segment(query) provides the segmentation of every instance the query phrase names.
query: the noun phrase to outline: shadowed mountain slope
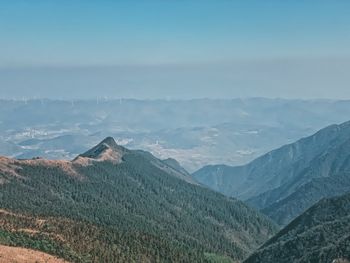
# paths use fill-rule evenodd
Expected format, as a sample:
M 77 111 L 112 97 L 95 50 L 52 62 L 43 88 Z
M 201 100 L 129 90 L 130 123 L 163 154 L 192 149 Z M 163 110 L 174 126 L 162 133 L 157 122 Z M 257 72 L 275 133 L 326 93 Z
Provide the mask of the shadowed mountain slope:
M 346 193 L 350 190 L 350 121 L 339 125 L 333 125 L 321 130 L 312 136 L 302 139 L 292 144 L 287 145 L 266 154 L 244 166 L 232 167 L 220 165 L 204 167 L 192 175 L 197 181 L 213 189 L 230 196 L 234 196 L 247 201 L 251 205 L 261 210 L 281 225 L 285 225 L 312 205 L 323 197 L 329 197 Z
M 273 263 L 277 262 L 282 263 L 287 263 L 291 262 L 300 263 L 304 262 L 319 263 L 347 262 L 350 258 L 350 194 L 329 199 L 324 199 L 320 201 L 294 220 L 247 259 L 244 263 Z

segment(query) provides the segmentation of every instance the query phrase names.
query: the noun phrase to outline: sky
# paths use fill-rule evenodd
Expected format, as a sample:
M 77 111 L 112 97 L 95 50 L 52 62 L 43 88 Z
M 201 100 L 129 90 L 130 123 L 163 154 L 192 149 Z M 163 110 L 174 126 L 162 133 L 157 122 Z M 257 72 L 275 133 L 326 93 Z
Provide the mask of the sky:
M 323 1 L 305 0 L 235 0 L 124 0 L 0 0 L 0 98 L 32 98 L 37 97 L 60 98 L 130 97 L 144 99 L 167 98 L 183 99 L 209 97 L 219 98 L 238 97 L 327 98 L 350 99 L 350 1 L 344 0 Z

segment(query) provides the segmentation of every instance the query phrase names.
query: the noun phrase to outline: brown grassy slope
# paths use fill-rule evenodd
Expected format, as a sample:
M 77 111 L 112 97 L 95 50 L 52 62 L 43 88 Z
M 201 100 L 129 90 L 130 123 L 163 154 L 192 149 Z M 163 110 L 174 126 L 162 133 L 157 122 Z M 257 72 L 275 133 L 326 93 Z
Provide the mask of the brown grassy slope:
M 58 258 L 45 253 L 33 250 L 23 248 L 6 246 L 0 245 L 0 263 L 67 263 L 67 261 Z

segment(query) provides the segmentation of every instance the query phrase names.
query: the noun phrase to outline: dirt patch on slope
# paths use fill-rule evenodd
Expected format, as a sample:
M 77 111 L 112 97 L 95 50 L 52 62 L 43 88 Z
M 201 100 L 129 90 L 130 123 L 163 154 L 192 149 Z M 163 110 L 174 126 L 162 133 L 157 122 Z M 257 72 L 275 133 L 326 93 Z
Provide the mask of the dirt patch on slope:
M 10 176 L 24 178 L 20 174 L 20 170 L 22 169 L 21 165 L 38 166 L 42 166 L 56 168 L 60 169 L 68 175 L 81 179 L 83 179 L 83 176 L 77 172 L 74 166 L 74 163 L 69 161 L 63 160 L 55 160 L 37 159 L 33 159 L 19 160 L 0 156 L 0 173 Z M 0 178 L 0 185 L 5 184 L 7 180 L 4 178 Z
M 77 177 L 81 177 L 74 168 L 72 162 L 63 160 L 54 160 L 38 159 L 34 159 L 32 160 L 17 160 L 16 163 L 20 164 L 24 164 L 34 166 L 44 166 L 49 167 L 58 168 L 62 170 L 66 173 L 71 176 Z
M 0 263 L 68 263 L 67 261 L 58 258 L 45 253 L 29 249 L 22 248 L 16 247 L 12 247 L 0 245 Z
M 16 177 L 20 177 L 21 176 L 17 173 L 17 169 L 19 169 L 21 168 L 16 165 L 15 166 L 15 161 L 16 160 L 5 157 L 1 157 L 0 155 L 0 172 L 12 176 Z M 5 183 L 6 181 L 4 178 L 0 178 L 0 185 Z
M 98 156 L 94 157 L 79 156 L 73 160 L 73 163 L 76 164 L 83 166 L 87 166 L 92 164 L 95 162 L 100 162 L 109 161 L 113 163 L 114 164 L 120 164 L 122 161 L 123 153 L 119 151 L 114 150 L 106 145 L 106 149 L 103 150 Z

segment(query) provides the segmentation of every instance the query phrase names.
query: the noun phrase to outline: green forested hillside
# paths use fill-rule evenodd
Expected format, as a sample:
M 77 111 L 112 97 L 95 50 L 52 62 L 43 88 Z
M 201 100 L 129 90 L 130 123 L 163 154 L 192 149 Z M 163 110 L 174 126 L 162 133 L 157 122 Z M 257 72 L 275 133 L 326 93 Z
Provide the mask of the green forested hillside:
M 228 195 L 242 199 L 268 216 L 280 225 L 284 226 L 322 198 L 344 194 L 350 191 L 350 121 L 339 125 L 332 125 L 323 129 L 311 136 L 301 139 L 294 143 L 289 144 L 270 152 L 243 166 L 234 167 L 219 165 L 205 167 L 193 174 L 195 179 L 213 189 Z
M 329 199 L 324 199 L 320 201 L 294 220 L 247 259 L 244 263 L 291 263 L 289 262 L 302 263 L 306 262 L 315 263 L 348 262 L 346 261 L 332 261 L 336 259 L 345 259 L 350 260 L 350 194 Z
M 114 145 L 105 141 L 94 154 L 80 156 L 76 161 L 63 163 L 39 160 L 25 161 L 3 159 L 0 168 L 0 208 L 8 212 L 1 214 L 1 243 L 38 248 L 75 262 L 162 262 L 211 262 L 215 259 L 235 260 L 242 259 L 275 233 L 276 227 L 266 218 L 237 200 L 226 197 L 220 194 L 187 182 L 175 173 L 170 172 L 170 168 L 166 164 L 143 152 L 115 148 Z M 44 224 L 35 224 L 38 220 Z M 32 229 L 26 232 L 20 229 Z M 39 237 L 45 235 L 46 240 Z
M 331 177 L 314 178 L 307 183 L 298 188 L 295 192 L 286 198 L 281 200 L 260 211 L 267 215 L 271 218 L 276 222 L 282 225 L 285 225 L 293 219 L 294 219 L 295 215 L 298 215 L 302 213 L 313 204 L 314 204 L 322 198 L 331 197 L 342 195 L 350 192 L 350 172 L 344 172 L 332 175 Z

